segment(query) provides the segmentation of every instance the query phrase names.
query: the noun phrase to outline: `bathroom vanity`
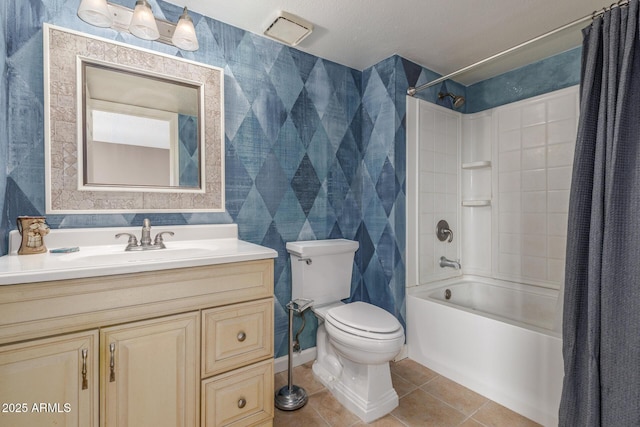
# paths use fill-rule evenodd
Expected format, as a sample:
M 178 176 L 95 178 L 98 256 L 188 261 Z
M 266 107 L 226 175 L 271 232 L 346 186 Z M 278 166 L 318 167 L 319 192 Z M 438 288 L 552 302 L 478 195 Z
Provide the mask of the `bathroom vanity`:
M 123 232 L 138 233 L 138 228 L 67 230 L 53 230 L 46 243 L 68 246 L 72 242 L 80 247 L 79 252 L 22 256 L 8 255 L 0 259 L 0 425 L 22 426 L 47 425 L 76 426 L 272 426 L 273 412 L 273 260 L 278 254 L 273 250 L 238 240 L 236 225 L 156 227 L 155 232 L 174 231 L 175 237 L 164 240 L 168 249 L 124 253 L 126 241 L 113 246 L 115 233 Z M 83 246 L 88 237 L 109 245 Z

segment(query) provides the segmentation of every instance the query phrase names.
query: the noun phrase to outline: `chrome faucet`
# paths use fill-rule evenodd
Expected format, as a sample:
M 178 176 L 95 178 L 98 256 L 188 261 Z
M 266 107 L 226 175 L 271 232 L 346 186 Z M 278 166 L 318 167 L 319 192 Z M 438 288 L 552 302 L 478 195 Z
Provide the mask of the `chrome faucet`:
M 450 260 L 445 257 L 446 256 L 442 256 L 441 255 L 439 264 L 441 268 L 450 267 L 454 268 L 455 269 L 461 269 L 461 265 L 459 261 L 460 260 Z
M 146 217 L 143 221 L 142 234 L 141 232 L 140 246 L 143 247 L 147 247 L 152 245 L 151 240 L 151 227 L 150 220 Z
M 136 236 L 130 233 L 119 233 L 115 235 L 116 239 L 124 235 L 128 237 L 128 243 L 124 251 L 154 250 L 166 248 L 162 236 L 166 234 L 173 236 L 175 232 L 169 231 L 164 231 L 156 234 L 152 244 L 151 235 L 151 226 L 149 218 L 144 218 L 141 237 L 139 246 Z

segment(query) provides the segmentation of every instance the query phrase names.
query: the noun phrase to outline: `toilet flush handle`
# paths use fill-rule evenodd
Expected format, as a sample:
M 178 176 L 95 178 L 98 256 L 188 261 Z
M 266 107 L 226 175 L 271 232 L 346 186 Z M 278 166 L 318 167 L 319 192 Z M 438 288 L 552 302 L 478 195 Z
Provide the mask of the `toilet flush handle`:
M 298 258 L 298 261 L 302 261 L 306 262 L 307 265 L 311 265 L 312 263 L 312 259 L 310 258 Z

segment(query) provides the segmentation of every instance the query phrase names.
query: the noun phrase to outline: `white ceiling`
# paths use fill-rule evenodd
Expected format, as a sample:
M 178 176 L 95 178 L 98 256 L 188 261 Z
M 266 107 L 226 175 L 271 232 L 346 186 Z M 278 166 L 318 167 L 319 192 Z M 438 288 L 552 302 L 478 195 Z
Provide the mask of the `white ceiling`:
M 588 15 L 594 11 L 610 4 L 600 0 L 234 0 L 168 0 L 173 3 L 218 20 L 260 35 L 278 15 L 280 11 L 287 11 L 314 24 L 314 32 L 296 47 L 303 51 L 360 70 L 367 68 L 394 54 L 399 55 L 443 75 L 457 70 Z M 579 45 L 582 37 L 580 31 L 588 21 L 560 35 L 532 45 L 507 58 L 459 76 L 455 80 L 467 85 L 500 73 Z

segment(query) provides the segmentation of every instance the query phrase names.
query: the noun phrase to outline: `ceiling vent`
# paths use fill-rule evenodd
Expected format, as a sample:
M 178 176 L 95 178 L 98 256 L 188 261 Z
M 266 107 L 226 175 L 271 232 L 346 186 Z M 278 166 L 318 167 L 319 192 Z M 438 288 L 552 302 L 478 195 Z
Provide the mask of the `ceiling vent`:
M 290 46 L 295 46 L 299 43 L 311 33 L 314 25 L 296 16 L 286 12 L 281 12 L 274 22 L 265 30 L 264 34 L 267 36 Z

